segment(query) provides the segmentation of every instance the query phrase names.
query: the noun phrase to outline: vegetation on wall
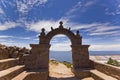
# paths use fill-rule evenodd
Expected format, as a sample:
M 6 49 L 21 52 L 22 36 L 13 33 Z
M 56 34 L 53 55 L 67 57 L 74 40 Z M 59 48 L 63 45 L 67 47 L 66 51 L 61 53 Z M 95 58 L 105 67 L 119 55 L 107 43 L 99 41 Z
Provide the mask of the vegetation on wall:
M 58 61 L 54 60 L 50 60 L 50 63 L 53 64 L 58 65 L 60 63 Z
M 61 62 L 68 68 L 71 68 L 72 66 L 73 65 L 69 62 L 65 61 Z
M 120 63 L 116 60 L 111 59 L 113 58 L 109 58 L 109 61 L 108 59 L 107 64 L 109 64 L 115 66 L 120 66 Z

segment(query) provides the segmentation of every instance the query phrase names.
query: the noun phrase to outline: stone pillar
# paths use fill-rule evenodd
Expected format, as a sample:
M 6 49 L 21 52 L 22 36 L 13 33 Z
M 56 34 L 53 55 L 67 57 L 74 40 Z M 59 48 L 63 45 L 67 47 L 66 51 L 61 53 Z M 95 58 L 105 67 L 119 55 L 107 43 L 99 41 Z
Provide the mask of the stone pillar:
M 88 49 L 89 45 L 82 45 L 78 44 L 80 45 L 71 45 L 72 49 L 72 53 L 73 65 L 73 70 L 72 70 L 76 77 L 80 79 L 87 77 L 91 76 L 90 75 L 89 66 L 89 54 Z
M 49 51 L 50 45 L 48 44 L 30 44 L 31 48 L 32 46 L 31 53 L 28 57 L 28 58 L 25 59 L 27 60 L 25 64 L 26 69 L 33 70 L 46 69 L 48 70 L 49 64 Z
M 73 65 L 74 70 L 75 69 L 84 68 L 88 68 L 89 66 L 89 54 L 88 49 L 89 45 L 71 45 L 72 49 L 72 53 Z
M 26 61 L 25 59 L 25 67 L 29 75 L 27 75 L 27 77 L 23 80 L 48 80 L 49 72 L 49 51 L 50 45 L 48 44 L 30 44 L 30 45 L 32 49 L 31 50 L 31 54 L 25 57 Z

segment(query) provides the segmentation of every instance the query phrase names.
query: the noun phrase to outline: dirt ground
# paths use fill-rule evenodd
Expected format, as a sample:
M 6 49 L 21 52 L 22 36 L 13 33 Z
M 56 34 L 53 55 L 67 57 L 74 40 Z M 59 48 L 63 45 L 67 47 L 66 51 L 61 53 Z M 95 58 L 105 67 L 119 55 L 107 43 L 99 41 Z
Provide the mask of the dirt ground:
M 68 68 L 63 64 L 62 63 L 54 64 L 50 62 L 49 67 L 49 73 L 50 71 L 49 76 L 50 76 L 49 80 L 81 80 L 76 78 L 75 77 L 73 73 L 72 74 L 71 68 Z M 91 78 L 84 78 L 86 79 L 81 79 L 84 80 L 94 80 Z

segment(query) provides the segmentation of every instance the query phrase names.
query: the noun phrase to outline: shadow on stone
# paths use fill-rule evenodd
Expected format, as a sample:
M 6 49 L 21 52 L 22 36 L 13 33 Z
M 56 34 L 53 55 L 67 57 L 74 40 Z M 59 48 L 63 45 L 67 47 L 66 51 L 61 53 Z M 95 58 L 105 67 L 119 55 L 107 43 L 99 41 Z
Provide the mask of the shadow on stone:
M 47 80 L 80 80 L 74 77 L 71 77 L 61 78 L 49 77 L 49 79 Z

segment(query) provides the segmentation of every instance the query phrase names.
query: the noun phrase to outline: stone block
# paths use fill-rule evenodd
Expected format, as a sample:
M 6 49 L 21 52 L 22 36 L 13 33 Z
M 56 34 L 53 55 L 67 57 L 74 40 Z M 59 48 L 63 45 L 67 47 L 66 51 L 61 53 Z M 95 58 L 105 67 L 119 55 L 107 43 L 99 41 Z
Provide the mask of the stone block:
M 90 69 L 74 69 L 73 72 L 75 74 L 75 78 L 76 77 L 80 79 L 87 78 L 85 77 L 90 77 Z
M 22 80 L 47 80 L 48 79 L 48 75 L 49 75 L 48 71 L 41 70 L 43 71 L 39 70 L 41 71 L 35 71 L 27 72 L 28 75 Z

